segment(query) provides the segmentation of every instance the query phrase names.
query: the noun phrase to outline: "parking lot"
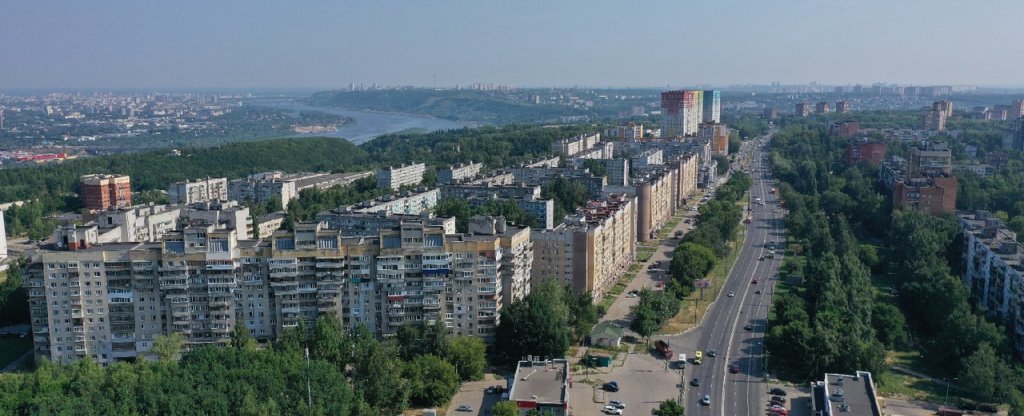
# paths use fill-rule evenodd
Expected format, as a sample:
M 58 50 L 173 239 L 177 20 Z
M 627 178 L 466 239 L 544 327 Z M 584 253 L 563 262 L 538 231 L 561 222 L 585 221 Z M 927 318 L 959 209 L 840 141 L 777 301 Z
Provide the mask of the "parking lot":
M 675 369 L 666 369 L 664 360 L 654 357 L 641 346 L 637 346 L 636 352 L 627 355 L 624 361 L 617 360 L 615 364 L 610 370 L 606 368 L 598 371 L 611 371 L 607 373 L 599 372 L 573 374 L 574 382 L 569 395 L 572 415 L 598 415 L 609 400 L 619 400 L 625 403 L 624 414 L 637 415 L 648 415 L 661 401 L 678 397 L 679 372 Z M 621 389 L 617 392 L 607 392 L 601 389 L 601 385 L 609 381 L 616 381 Z
M 492 374 L 486 374 L 484 380 L 464 383 L 457 394 L 452 399 L 450 406 L 446 415 L 464 415 L 468 416 L 483 415 L 490 415 L 490 409 L 501 399 L 501 394 L 486 394 L 485 391 L 489 386 L 499 385 L 507 388 L 505 380 Z M 467 411 L 457 411 L 456 409 L 462 405 L 468 406 L 473 410 Z M 438 414 L 441 414 L 440 408 Z

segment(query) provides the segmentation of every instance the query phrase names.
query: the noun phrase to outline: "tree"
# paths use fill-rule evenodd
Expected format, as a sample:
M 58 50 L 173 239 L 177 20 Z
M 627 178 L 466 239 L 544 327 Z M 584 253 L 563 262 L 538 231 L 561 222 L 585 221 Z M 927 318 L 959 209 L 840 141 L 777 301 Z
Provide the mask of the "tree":
M 901 311 L 895 306 L 891 304 L 876 302 L 874 308 L 872 315 L 872 323 L 879 340 L 889 348 L 894 349 L 906 345 L 909 339 L 907 331 L 905 318 Z
M 500 402 L 496 403 L 492 409 L 492 416 L 519 416 L 519 410 L 517 405 L 513 402 L 505 400 Z
M 254 338 L 242 319 L 236 319 L 235 325 L 232 331 L 230 343 L 232 348 L 251 351 L 256 349 L 258 345 Z
M 652 415 L 657 416 L 684 416 L 684 407 L 679 403 L 671 399 L 660 402 L 658 408 L 652 410 Z
M 466 381 L 482 379 L 486 365 L 486 345 L 479 337 L 469 336 L 459 336 L 451 339 L 448 346 L 447 356 L 447 360 L 455 366 L 461 380 Z
M 459 378 L 453 365 L 432 354 L 418 356 L 406 364 L 403 371 L 405 378 L 409 384 L 410 398 L 413 404 L 424 406 L 438 406 L 450 400 L 459 389 Z
M 345 366 L 350 363 L 352 355 L 351 347 L 351 343 L 348 336 L 336 314 L 323 314 L 315 321 L 311 341 L 311 356 L 315 359 L 323 360 L 336 365 L 340 369 L 344 370 Z
M 995 349 L 987 343 L 982 343 L 972 355 L 963 359 L 962 369 L 959 375 L 960 382 L 969 390 L 976 394 L 979 399 L 989 402 L 995 398 L 1001 378 L 1002 369 L 1005 368 L 1005 363 L 997 357 Z
M 568 307 L 569 313 L 569 324 L 572 329 L 574 341 L 581 342 L 589 335 L 590 331 L 598 322 L 600 317 L 598 313 L 597 307 L 594 303 L 592 293 L 587 291 L 576 294 L 568 287 L 564 290 L 566 297 L 565 301 Z
M 684 286 L 692 286 L 695 280 L 705 278 L 714 267 L 717 262 L 717 258 L 713 250 L 707 247 L 691 242 L 685 242 L 676 247 L 670 266 L 670 272 L 674 279 L 678 280 Z
M 408 406 L 409 393 L 408 381 L 402 377 L 403 371 L 402 361 L 398 357 L 397 350 L 394 345 L 372 341 L 356 356 L 352 379 L 354 384 L 369 404 L 380 409 L 388 409 L 394 411 L 400 411 Z
M 568 322 L 568 311 L 564 301 L 563 289 L 555 279 L 544 279 L 522 300 L 501 311 L 501 319 L 496 331 L 495 351 L 500 361 L 509 364 L 514 363 L 524 356 L 531 355 L 552 358 L 564 356 L 570 344 L 570 330 Z
M 185 338 L 183 334 L 176 332 L 165 335 L 158 335 L 154 340 L 151 350 L 158 357 L 160 361 L 176 361 L 182 358 L 180 354 L 185 342 Z

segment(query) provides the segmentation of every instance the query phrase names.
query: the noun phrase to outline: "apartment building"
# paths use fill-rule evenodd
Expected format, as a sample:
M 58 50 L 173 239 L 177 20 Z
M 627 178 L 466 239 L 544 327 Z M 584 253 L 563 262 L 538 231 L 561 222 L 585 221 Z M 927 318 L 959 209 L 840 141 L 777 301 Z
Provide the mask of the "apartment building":
M 943 142 L 925 142 L 909 148 L 908 152 L 909 172 L 911 177 L 932 176 L 947 176 L 952 174 L 952 154 L 948 145 Z
M 846 164 L 852 165 L 861 161 L 866 161 L 872 165 L 878 165 L 885 159 L 887 148 L 885 143 L 875 142 L 865 138 L 848 140 L 846 154 Z
M 206 178 L 193 181 L 188 180 L 172 183 L 168 189 L 168 193 L 171 203 L 177 203 L 190 204 L 211 201 L 225 201 L 229 199 L 228 190 L 228 182 L 226 178 Z
M 805 117 L 809 116 L 811 112 L 811 105 L 805 102 L 795 104 L 795 114 L 801 117 Z
M 114 210 L 107 210 L 97 213 L 95 221 L 85 225 L 96 225 L 98 236 L 97 242 L 101 243 L 122 242 L 126 243 L 139 242 L 152 242 L 159 241 L 164 235 L 177 229 L 178 222 L 185 205 L 156 205 L 150 204 Z
M 558 177 L 566 177 L 583 183 L 594 197 L 600 196 L 607 183 L 606 177 L 593 175 L 587 170 L 582 170 L 571 168 L 553 168 L 547 167 L 539 168 L 517 167 L 510 170 L 516 182 L 531 185 L 542 185 Z
M 86 210 L 93 211 L 131 207 L 132 196 L 131 192 L 130 177 L 126 175 L 92 174 L 81 176 L 80 180 L 81 196 Z
M 387 189 L 396 190 L 403 186 L 409 185 L 414 186 L 418 185 L 422 182 L 425 171 L 425 164 L 421 163 L 416 163 L 394 167 L 396 166 L 390 166 L 377 172 L 377 185 L 378 189 Z
M 250 201 L 258 203 L 266 203 L 276 198 L 281 201 L 282 209 L 287 209 L 290 201 L 298 196 L 295 181 L 285 179 L 281 172 L 268 172 L 267 173 L 255 174 L 245 178 L 229 181 L 228 186 L 228 193 L 229 199 L 237 201 Z
M 459 182 L 468 179 L 472 178 L 479 174 L 483 167 L 483 164 L 478 162 L 477 163 L 471 162 L 464 164 L 451 165 L 445 168 L 438 170 L 437 175 L 437 184 L 446 184 Z
M 909 207 L 935 215 L 939 215 L 954 212 L 958 183 L 957 178 L 937 176 L 931 177 L 905 178 L 894 183 L 892 194 L 894 207 L 898 208 Z
M 659 149 L 651 148 L 642 151 L 630 157 L 630 165 L 635 169 L 643 169 L 651 166 L 663 164 L 663 156 L 664 152 Z
M 373 200 L 367 201 L 351 206 L 352 211 L 367 213 L 384 212 L 392 214 L 404 214 L 417 215 L 431 210 L 438 202 L 440 195 L 440 191 L 436 188 L 428 189 L 423 186 L 412 191 L 406 191 L 396 195 L 384 196 Z
M 636 246 L 636 202 L 634 197 L 622 194 L 608 195 L 605 199 L 592 201 L 572 215 L 568 216 L 565 222 L 550 230 L 534 230 L 531 234 L 534 246 L 534 259 L 532 273 L 534 279 L 553 278 L 581 293 L 589 291 L 595 298 L 600 298 L 628 268 L 635 258 Z
M 721 123 L 721 91 L 717 90 L 704 90 L 702 94 L 703 103 L 702 118 L 702 123 Z
M 609 186 L 624 186 L 629 184 L 630 174 L 630 165 L 628 159 L 606 159 L 603 161 L 606 172 L 607 184 Z
M 930 111 L 925 111 L 922 117 L 922 128 L 926 130 L 940 131 L 944 131 L 947 118 L 946 112 L 937 110 L 928 110 Z
M 575 157 L 581 153 L 589 150 L 596 146 L 600 141 L 600 133 L 594 133 L 592 134 L 583 134 L 570 138 L 561 139 L 556 141 L 551 144 L 551 152 L 560 155 L 568 157 Z
M 284 175 L 279 179 L 290 181 L 294 181 L 296 194 L 306 189 L 325 189 L 337 186 L 344 186 L 349 185 L 358 180 L 375 175 L 372 171 L 365 171 L 363 172 L 339 173 L 316 172 L 314 173 L 300 173 Z
M 625 125 L 617 126 L 612 129 L 612 136 L 618 139 L 625 140 L 639 140 L 643 138 L 644 134 L 644 127 L 642 123 L 636 123 L 630 122 Z
M 374 237 L 379 235 L 382 230 L 397 228 L 404 222 L 420 221 L 429 226 L 442 228 L 446 234 L 456 234 L 455 218 L 449 218 L 435 217 L 427 211 L 419 214 L 396 214 L 385 211 L 371 212 L 357 212 L 348 207 L 343 207 L 319 213 L 316 217 L 316 221 L 323 222 L 328 229 L 340 230 L 343 235 L 348 236 Z
M 349 237 L 320 223 L 297 223 L 294 232 L 278 232 L 265 241 L 239 240 L 234 230 L 211 225 L 190 225 L 166 236 L 163 242 L 96 244 L 95 228 L 65 226 L 55 245 L 36 251 L 26 269 L 36 357 L 65 363 L 89 356 L 104 366 L 116 360 L 146 357 L 156 336 L 173 332 L 184 334 L 188 347 L 228 343 L 237 319 L 259 340 L 270 340 L 305 321 L 308 329 L 319 314 L 336 313 L 347 328 L 362 321 L 378 336 L 392 336 L 404 322 L 443 321 L 452 335 L 473 335 L 492 341 L 502 307 L 522 298 L 529 290 L 532 256 L 529 228 L 505 227 L 503 219 L 477 218 L 474 230 L 480 234 L 449 234 L 445 228 L 418 221 L 406 221 L 373 237 Z
M 662 138 L 672 138 L 690 136 L 697 134 L 699 124 L 704 120 L 703 111 L 704 104 L 703 91 L 681 90 L 667 91 L 661 93 L 662 122 L 660 136 Z
M 962 212 L 957 214 L 959 222 L 964 231 L 963 262 L 964 268 L 962 276 L 963 283 L 970 291 L 972 300 L 982 310 L 987 311 L 990 317 L 997 318 L 1011 329 L 1013 345 L 1018 352 L 1024 352 L 1024 304 L 1020 295 L 1024 290 L 1024 247 L 1017 240 L 1017 235 L 997 218 L 987 211 L 979 210 L 972 213 Z
M 818 114 L 828 114 L 830 111 L 830 104 L 827 102 L 822 101 L 824 102 L 820 102 L 816 103 L 815 108 L 815 113 Z
M 699 138 L 709 140 L 711 143 L 712 152 L 717 155 L 727 156 L 729 152 L 728 148 L 729 134 L 729 129 L 725 124 L 717 123 L 702 123 L 700 129 Z
M 840 114 L 844 113 L 848 113 L 851 109 L 849 102 L 845 101 L 836 101 L 835 104 L 835 112 Z
M 828 131 L 829 135 L 837 136 L 847 138 L 851 138 L 859 133 L 860 129 L 859 124 L 855 121 L 849 120 L 847 121 L 843 121 L 833 122 L 829 124 Z

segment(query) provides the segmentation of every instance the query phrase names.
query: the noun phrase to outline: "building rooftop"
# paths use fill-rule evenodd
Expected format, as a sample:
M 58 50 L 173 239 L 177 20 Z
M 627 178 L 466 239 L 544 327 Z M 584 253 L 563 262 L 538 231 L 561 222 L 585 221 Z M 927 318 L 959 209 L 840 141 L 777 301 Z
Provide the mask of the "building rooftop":
M 849 415 L 854 416 L 882 416 L 877 400 L 875 390 L 870 372 L 859 371 L 854 375 L 849 375 L 829 373 L 825 374 L 825 380 L 816 383 L 815 389 L 817 393 L 814 397 L 814 412 L 824 411 L 824 415 L 831 416 Z
M 563 404 L 567 402 L 568 375 L 568 362 L 564 358 L 546 361 L 519 361 L 508 400 L 520 402 L 531 402 L 549 404 Z

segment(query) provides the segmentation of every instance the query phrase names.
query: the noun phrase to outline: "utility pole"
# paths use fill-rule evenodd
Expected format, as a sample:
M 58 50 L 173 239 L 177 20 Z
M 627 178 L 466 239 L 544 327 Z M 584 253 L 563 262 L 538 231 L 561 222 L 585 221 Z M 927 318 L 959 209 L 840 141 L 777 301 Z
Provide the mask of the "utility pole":
M 305 358 L 307 369 L 307 393 L 308 407 L 312 410 L 312 400 L 311 391 L 310 372 L 309 354 L 308 347 L 304 349 L 305 353 Z

